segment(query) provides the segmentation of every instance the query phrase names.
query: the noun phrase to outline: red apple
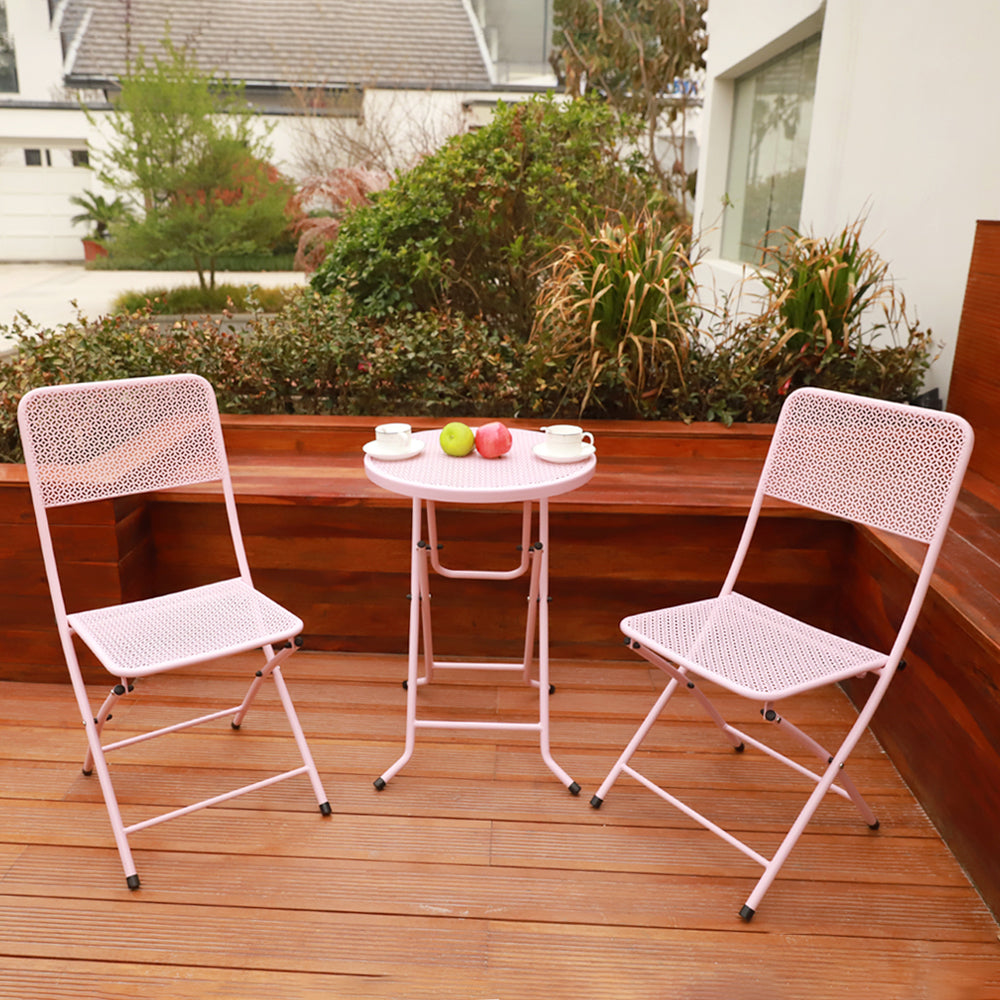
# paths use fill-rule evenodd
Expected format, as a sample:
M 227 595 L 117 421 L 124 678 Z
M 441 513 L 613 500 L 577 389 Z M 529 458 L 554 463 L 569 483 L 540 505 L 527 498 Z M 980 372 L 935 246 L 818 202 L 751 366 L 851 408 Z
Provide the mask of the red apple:
M 485 458 L 498 458 L 508 452 L 512 445 L 512 436 L 509 430 L 503 423 L 497 421 L 483 425 L 476 429 L 475 438 L 475 446 L 478 452 Z

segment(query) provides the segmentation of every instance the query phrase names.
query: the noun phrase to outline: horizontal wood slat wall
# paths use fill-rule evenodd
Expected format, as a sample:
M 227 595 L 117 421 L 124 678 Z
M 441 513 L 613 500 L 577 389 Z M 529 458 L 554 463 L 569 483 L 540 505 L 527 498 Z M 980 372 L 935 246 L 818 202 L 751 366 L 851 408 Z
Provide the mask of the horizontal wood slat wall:
M 638 606 L 706 595 L 717 586 L 736 540 L 771 432 L 769 426 L 732 428 L 597 422 L 588 425 L 601 440 L 601 471 L 586 488 L 551 504 L 553 649 L 560 655 L 618 655 L 618 620 Z M 371 419 L 306 417 L 272 418 L 229 416 L 223 418 L 243 529 L 256 585 L 304 617 L 307 644 L 314 648 L 398 653 L 405 650 L 409 552 L 409 501 L 388 494 L 364 476 L 360 446 L 371 437 Z M 217 490 L 194 487 L 101 506 L 90 512 L 58 511 L 56 536 L 74 553 L 65 568 L 70 607 L 92 607 L 219 579 L 235 574 Z M 64 675 L 23 467 L 0 465 L 0 518 L 4 567 L 2 622 L 14 642 L 0 657 L 0 678 L 62 680 Z M 471 629 L 479 634 L 483 656 L 521 656 L 526 580 L 504 585 L 435 579 L 433 595 L 440 653 L 468 654 L 460 639 Z M 836 527 L 827 522 L 792 517 L 786 525 L 767 530 L 775 547 L 748 567 L 756 583 L 779 585 L 789 610 L 810 613 L 829 604 L 819 594 L 824 567 L 837 558 Z M 498 509 L 447 507 L 439 515 L 449 559 L 512 565 L 518 557 L 519 507 Z M 433 426 L 434 421 L 415 419 L 414 426 Z M 682 520 L 661 517 L 668 510 Z
M 1000 913 L 1000 853 L 997 849 L 997 831 L 1000 827 L 1000 375 L 1000 221 L 980 221 L 977 225 L 946 407 L 970 420 L 977 438 L 964 488 L 932 587 L 907 653 L 908 669 L 893 683 L 871 727 L 995 913 Z M 914 578 L 915 546 L 879 533 L 859 532 L 855 537 L 851 565 L 850 608 L 867 641 L 884 644 L 899 621 Z M 847 690 L 856 700 L 866 695 L 869 685 L 854 683 Z

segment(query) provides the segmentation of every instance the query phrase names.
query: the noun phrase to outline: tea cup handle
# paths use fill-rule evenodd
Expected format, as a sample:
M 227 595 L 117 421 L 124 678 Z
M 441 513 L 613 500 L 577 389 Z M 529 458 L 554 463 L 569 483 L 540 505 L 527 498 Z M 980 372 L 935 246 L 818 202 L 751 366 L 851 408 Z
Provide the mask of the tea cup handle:
M 582 441 L 589 444 L 593 445 L 594 442 L 593 433 L 584 431 L 582 435 Z

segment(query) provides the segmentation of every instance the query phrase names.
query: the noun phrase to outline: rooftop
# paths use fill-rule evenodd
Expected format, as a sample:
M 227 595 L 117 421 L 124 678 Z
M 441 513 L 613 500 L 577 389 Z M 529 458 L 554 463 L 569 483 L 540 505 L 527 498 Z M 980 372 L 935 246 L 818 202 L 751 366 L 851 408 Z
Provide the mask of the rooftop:
M 490 75 L 467 4 L 460 0 L 256 0 L 249 4 L 231 0 L 134 0 L 125 7 L 119 0 L 70 0 L 62 25 L 64 48 L 68 53 L 68 83 L 89 88 L 120 77 L 142 51 L 152 58 L 168 34 L 175 44 L 191 46 L 202 69 L 225 74 L 249 84 L 406 85 L 484 88 L 490 86 Z

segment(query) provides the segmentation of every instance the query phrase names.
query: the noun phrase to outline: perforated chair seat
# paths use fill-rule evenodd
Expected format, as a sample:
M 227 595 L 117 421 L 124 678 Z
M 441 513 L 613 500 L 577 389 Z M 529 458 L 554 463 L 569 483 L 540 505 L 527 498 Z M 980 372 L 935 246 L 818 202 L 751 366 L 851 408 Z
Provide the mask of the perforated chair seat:
M 121 677 L 135 677 L 283 642 L 300 633 L 304 627 L 301 620 L 239 579 L 235 578 L 146 600 L 71 614 L 67 617 L 71 626 L 111 673 Z
M 718 598 L 629 616 L 620 623 L 623 633 L 666 659 L 741 695 L 771 701 L 883 667 L 887 655 L 814 627 L 734 592 Z

